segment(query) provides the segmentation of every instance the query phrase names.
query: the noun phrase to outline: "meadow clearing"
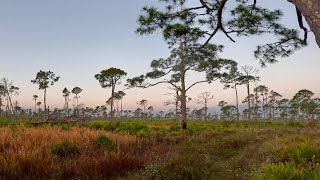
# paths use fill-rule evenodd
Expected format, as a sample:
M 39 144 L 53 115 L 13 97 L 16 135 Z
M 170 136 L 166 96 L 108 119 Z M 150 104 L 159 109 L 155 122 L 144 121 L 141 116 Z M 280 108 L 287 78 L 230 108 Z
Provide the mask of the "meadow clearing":
M 271 122 L 235 122 L 229 121 L 207 122 L 203 121 L 189 122 L 188 130 L 181 130 L 179 122 L 171 121 L 97 121 L 74 125 L 69 124 L 43 125 L 36 127 L 23 123 L 12 125 L 9 121 L 1 120 L 0 137 L 0 179 L 7 179 L 88 179 L 92 178 L 99 179 L 320 179 L 320 173 L 320 136 L 319 124 L 314 122 L 306 123 L 295 121 Z

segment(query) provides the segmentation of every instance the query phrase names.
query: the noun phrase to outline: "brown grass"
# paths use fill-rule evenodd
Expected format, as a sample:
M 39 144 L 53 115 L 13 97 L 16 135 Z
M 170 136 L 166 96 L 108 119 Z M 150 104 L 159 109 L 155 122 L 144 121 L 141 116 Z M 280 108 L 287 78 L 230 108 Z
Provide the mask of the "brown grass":
M 141 168 L 145 165 L 147 157 L 142 156 L 148 145 L 136 137 L 109 133 L 102 131 L 95 131 L 87 129 L 73 128 L 69 130 L 63 130 L 54 127 L 36 128 L 29 128 L 21 126 L 10 128 L 0 128 L 0 179 L 4 178 L 6 179 L 19 178 L 23 177 L 28 178 L 36 177 L 41 179 L 48 178 L 87 178 L 91 177 L 100 178 L 106 178 L 118 175 L 127 171 Z M 80 153 L 74 156 L 66 158 L 62 158 L 52 154 L 51 149 L 52 145 L 63 142 L 64 140 L 76 146 Z M 120 146 L 117 152 L 109 152 L 98 148 L 94 145 L 95 139 L 100 135 L 104 135 L 110 138 Z

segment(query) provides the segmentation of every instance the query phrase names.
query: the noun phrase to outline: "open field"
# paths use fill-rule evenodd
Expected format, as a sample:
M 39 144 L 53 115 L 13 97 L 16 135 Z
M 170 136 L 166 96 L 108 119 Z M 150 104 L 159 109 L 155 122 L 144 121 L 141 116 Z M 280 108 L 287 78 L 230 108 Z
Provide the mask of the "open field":
M 145 121 L 117 121 L 111 122 L 101 121 L 78 125 L 61 124 L 53 126 L 46 125 L 35 127 L 26 124 L 10 125 L 5 120 L 1 120 L 0 137 L 0 179 L 27 178 L 35 178 L 74 179 L 94 177 L 98 179 L 104 178 L 109 179 L 320 179 L 320 123 L 305 123 L 289 121 L 285 122 L 231 122 L 227 121 L 213 122 L 189 122 L 188 129 L 183 131 L 177 122 Z

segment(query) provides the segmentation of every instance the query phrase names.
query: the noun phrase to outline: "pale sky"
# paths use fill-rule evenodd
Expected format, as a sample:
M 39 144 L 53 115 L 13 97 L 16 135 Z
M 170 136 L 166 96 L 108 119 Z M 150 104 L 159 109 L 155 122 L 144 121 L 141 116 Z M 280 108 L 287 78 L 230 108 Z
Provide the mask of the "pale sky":
M 0 0 L 0 78 L 6 77 L 13 81 L 15 86 L 21 87 L 21 94 L 13 99 L 19 101 L 20 107 L 33 107 L 32 95 L 37 94 L 42 98 L 43 92 L 38 90 L 37 86 L 30 82 L 39 70 L 50 70 L 61 77 L 60 81 L 48 90 L 48 103 L 50 107 L 63 107 L 62 91 L 65 86 L 70 90 L 76 86 L 82 87 L 80 102 L 91 107 L 104 104 L 111 94 L 110 89 L 102 89 L 93 76 L 103 70 L 111 67 L 115 67 L 125 70 L 128 74 L 128 78 L 143 74 L 150 70 L 149 65 L 152 60 L 168 56 L 169 51 L 160 33 L 147 36 L 139 36 L 133 32 L 138 26 L 136 22 L 143 6 L 157 0 L 80 0 L 30 0 L 26 1 L 20 0 Z M 280 93 L 286 98 L 290 98 L 301 89 L 308 89 L 314 92 L 316 96 L 320 96 L 319 70 L 320 64 L 320 51 L 315 42 L 313 34 L 309 32 L 309 46 L 300 50 L 293 55 L 265 68 L 260 70 L 261 83 Z M 211 43 L 222 44 L 226 47 L 220 57 L 235 59 L 240 65 L 251 65 L 259 68 L 259 62 L 253 58 L 253 51 L 257 44 L 263 44 L 274 37 L 267 36 L 248 38 L 235 38 L 237 42 L 233 43 L 223 36 L 219 35 L 213 39 Z M 124 109 L 134 109 L 138 107 L 136 102 L 146 98 L 156 110 L 165 109 L 162 104 L 169 97 L 163 94 L 170 92 L 166 85 L 145 89 L 137 89 L 126 91 L 127 95 L 124 100 Z M 218 82 L 208 85 L 199 85 L 189 92 L 189 97 L 195 98 L 200 92 L 209 91 L 216 97 L 209 105 L 216 106 L 219 101 L 224 100 L 231 104 L 235 103 L 233 90 L 224 90 Z M 258 3 L 271 7 L 281 7 L 285 14 L 283 21 L 288 26 L 298 28 L 294 7 L 285 0 L 269 0 Z M 244 87 L 240 88 L 240 100 L 245 97 Z M 190 73 L 190 79 L 196 79 Z M 120 85 L 117 90 L 124 89 Z M 190 106 L 197 105 L 191 102 Z

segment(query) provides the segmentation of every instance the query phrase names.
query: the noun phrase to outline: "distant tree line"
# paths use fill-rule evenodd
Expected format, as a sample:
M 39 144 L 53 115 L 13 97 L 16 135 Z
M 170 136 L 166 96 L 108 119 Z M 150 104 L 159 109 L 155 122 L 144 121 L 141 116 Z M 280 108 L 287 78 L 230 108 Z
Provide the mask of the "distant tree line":
M 175 107 L 167 112 L 161 111 L 156 111 L 153 106 L 149 105 L 148 100 L 143 99 L 135 104 L 139 107 L 134 110 L 130 110 L 124 109 L 122 101 L 126 94 L 125 91 L 131 88 L 127 88 L 120 91 L 116 91 L 116 87 L 126 75 L 125 71 L 115 68 L 109 68 L 94 76 L 103 88 L 110 87 L 112 90 L 111 97 L 107 98 L 105 104 L 94 108 L 86 107 L 81 103 L 79 103 L 80 95 L 83 90 L 79 87 L 73 87 L 70 92 L 67 87 L 62 90 L 62 97 L 64 101 L 62 108 L 58 108 L 50 109 L 46 102 L 47 88 L 58 82 L 60 78 L 50 71 L 40 71 L 32 82 L 39 85 L 39 89 L 44 90 L 43 100 L 37 95 L 33 95 L 34 109 L 26 109 L 22 108 L 16 98 L 20 93 L 20 88 L 16 87 L 13 82 L 4 77 L 0 81 L 0 115 L 10 117 L 43 117 L 45 122 L 52 120 L 60 120 L 64 117 L 84 117 L 88 119 L 141 119 L 150 120 L 154 119 L 171 120 L 176 120 L 181 119 L 182 115 L 181 96 L 178 90 L 173 88 L 174 93 L 165 94 L 174 98 L 166 101 L 162 105 Z M 283 98 L 281 94 L 271 89 L 264 85 L 259 84 L 258 70 L 252 67 L 246 66 L 240 68 L 240 71 L 234 71 L 220 78 L 221 82 L 225 88 L 233 88 L 235 91 L 236 103 L 233 105 L 225 101 L 220 101 L 217 106 L 221 112 L 215 112 L 209 107 L 215 107 L 213 102 L 215 98 L 211 92 L 201 92 L 197 98 L 187 98 L 186 103 L 195 102 L 201 105 L 201 108 L 191 108 L 186 105 L 186 119 L 201 120 L 288 120 L 320 120 L 320 98 L 315 97 L 312 91 L 305 89 L 300 90 L 290 99 Z M 239 109 L 239 102 L 238 89 L 241 85 L 247 88 L 247 96 L 240 102 L 247 104 L 247 108 Z M 129 83 L 133 79 L 128 79 Z M 72 100 L 72 106 L 69 105 Z

